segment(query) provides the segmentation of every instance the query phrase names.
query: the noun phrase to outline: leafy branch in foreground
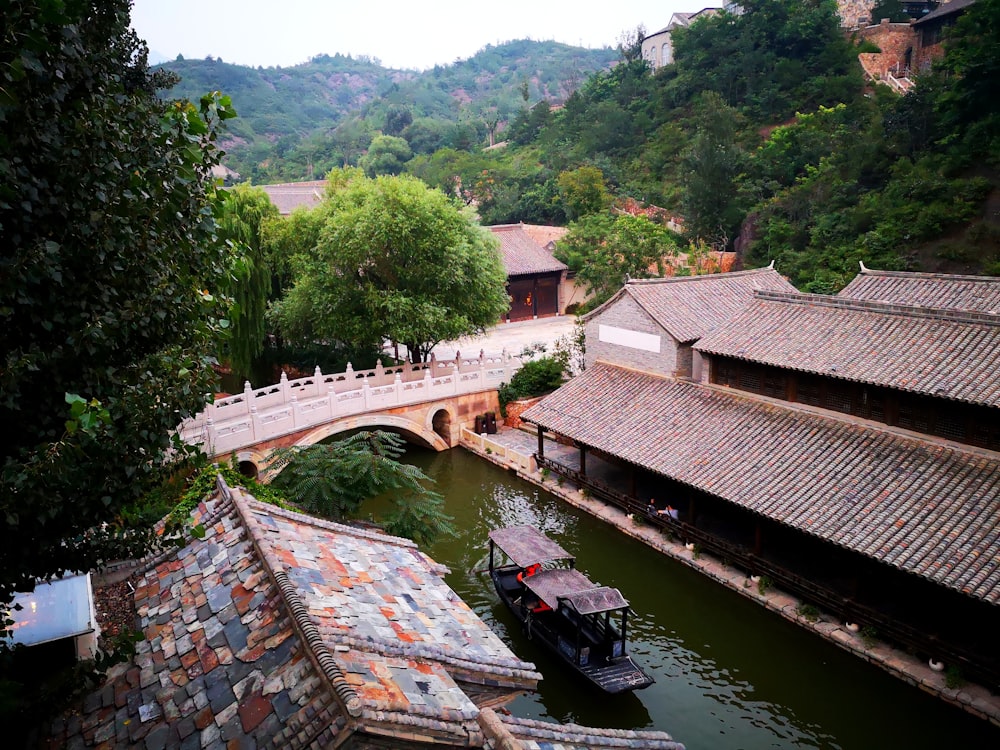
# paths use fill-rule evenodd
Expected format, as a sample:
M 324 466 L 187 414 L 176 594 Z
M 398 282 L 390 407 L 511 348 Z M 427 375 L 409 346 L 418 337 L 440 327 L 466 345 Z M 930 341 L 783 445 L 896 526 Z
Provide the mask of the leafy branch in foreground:
M 449 518 L 442 510 L 443 498 L 425 485 L 432 481 L 419 468 L 399 462 L 404 452 L 404 440 L 396 434 L 382 431 L 365 431 L 333 443 L 275 450 L 269 471 L 281 471 L 272 482 L 275 487 L 307 512 L 338 521 L 355 518 L 364 501 L 384 493 L 390 493 L 395 509 L 382 521 L 387 532 L 412 539 L 420 544 L 427 544 L 441 534 L 455 534 Z

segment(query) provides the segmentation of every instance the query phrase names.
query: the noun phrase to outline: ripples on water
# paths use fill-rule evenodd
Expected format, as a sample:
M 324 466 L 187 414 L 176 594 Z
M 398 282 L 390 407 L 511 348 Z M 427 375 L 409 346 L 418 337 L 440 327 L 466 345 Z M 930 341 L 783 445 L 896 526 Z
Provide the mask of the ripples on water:
M 657 728 L 668 732 L 691 749 L 821 748 L 827 750 L 866 748 L 1000 748 L 1000 731 L 923 694 L 774 615 L 500 469 L 460 449 L 438 454 L 411 449 L 408 458 L 436 480 L 460 536 L 437 541 L 428 554 L 451 569 L 447 582 L 522 659 L 534 662 L 544 677 L 538 693 L 517 698 L 508 706 L 515 715 L 614 728 Z M 620 588 L 636 612 L 629 620 L 630 651 L 657 681 L 649 689 L 621 696 L 604 696 L 581 685 L 548 653 L 526 639 L 516 619 L 500 604 L 488 576 L 487 534 L 491 528 L 530 523 L 578 556 L 578 567 L 594 581 Z

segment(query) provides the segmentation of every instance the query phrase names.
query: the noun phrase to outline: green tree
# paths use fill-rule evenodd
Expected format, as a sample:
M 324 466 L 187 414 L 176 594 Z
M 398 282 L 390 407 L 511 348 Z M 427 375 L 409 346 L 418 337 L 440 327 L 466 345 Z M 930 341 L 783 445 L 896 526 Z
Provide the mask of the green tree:
M 566 216 L 571 220 L 606 210 L 612 201 L 606 188 L 602 171 L 594 166 L 582 166 L 573 170 L 560 173 L 557 178 L 557 182 Z
M 736 200 L 738 189 L 737 177 L 741 173 L 744 156 L 737 141 L 737 113 L 725 104 L 717 93 L 710 91 L 702 95 L 695 113 L 697 129 L 684 155 L 685 172 L 683 176 L 685 192 L 682 202 L 686 223 L 686 232 L 693 238 L 703 238 L 719 249 L 724 250 L 736 233 L 743 212 Z
M 589 305 L 597 306 L 612 296 L 631 278 L 647 278 L 664 275 L 667 259 L 675 255 L 677 251 L 676 236 L 663 226 L 643 217 L 603 213 L 589 215 L 571 225 L 568 233 L 557 243 L 555 256 L 566 264 L 595 296 Z
M 216 381 L 210 363 L 225 308 L 216 292 L 226 268 L 225 246 L 215 238 L 211 168 L 220 158 L 215 142 L 219 122 L 234 115 L 226 98 L 204 97 L 200 112 L 188 103 L 161 101 L 155 91 L 170 81 L 149 73 L 145 46 L 129 29 L 130 1 L 52 2 L 17 0 L 6 3 L 0 59 L 0 221 L 5 248 L 0 266 L 0 422 L 6 426 L 0 437 L 0 604 L 16 590 L 31 590 L 36 579 L 91 568 L 120 553 L 122 516 L 161 475 L 174 427 L 200 409 Z
M 429 544 L 442 534 L 455 534 L 449 518 L 442 510 L 443 498 L 425 485 L 434 482 L 418 468 L 399 461 L 404 452 L 404 439 L 393 433 L 375 431 L 357 433 L 339 442 L 275 450 L 269 469 L 281 471 L 271 483 L 287 497 L 293 497 L 306 511 L 332 520 L 341 521 L 357 518 L 364 502 L 378 495 L 390 493 L 394 510 L 380 522 L 389 533 L 409 538 L 422 545 Z
M 979 0 L 960 17 L 947 38 L 942 68 L 950 74 L 950 84 L 943 89 L 939 105 L 951 137 L 962 141 L 966 152 L 972 156 L 985 155 L 994 160 L 1000 159 L 1000 0 Z
M 240 185 L 227 192 L 219 221 L 220 235 L 232 243 L 232 266 L 230 282 L 226 290 L 234 302 L 230 316 L 231 330 L 227 343 L 228 360 L 235 374 L 249 380 L 253 361 L 262 353 L 265 336 L 265 314 L 272 287 L 272 274 L 263 238 L 266 224 L 278 219 L 278 211 L 264 190 L 246 185 Z
M 405 344 L 413 361 L 421 361 L 436 343 L 480 331 L 496 322 L 507 309 L 506 275 L 493 237 L 442 195 L 411 176 L 355 178 L 329 198 L 329 216 L 321 232 L 315 252 L 299 256 L 296 282 L 280 305 L 278 316 L 285 335 L 378 350 L 385 339 Z
M 366 154 L 359 159 L 359 165 L 370 178 L 380 175 L 398 175 L 404 171 L 406 162 L 413 158 L 413 153 L 407 141 L 399 137 L 383 135 L 379 135 L 374 138 L 369 146 Z

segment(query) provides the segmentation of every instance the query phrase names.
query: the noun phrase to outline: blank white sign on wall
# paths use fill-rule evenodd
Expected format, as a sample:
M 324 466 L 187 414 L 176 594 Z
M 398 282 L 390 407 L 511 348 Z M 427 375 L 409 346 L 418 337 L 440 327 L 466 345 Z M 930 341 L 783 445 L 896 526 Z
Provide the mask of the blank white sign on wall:
M 600 324 L 599 329 L 599 342 L 608 343 L 659 354 L 661 350 L 661 336 Z

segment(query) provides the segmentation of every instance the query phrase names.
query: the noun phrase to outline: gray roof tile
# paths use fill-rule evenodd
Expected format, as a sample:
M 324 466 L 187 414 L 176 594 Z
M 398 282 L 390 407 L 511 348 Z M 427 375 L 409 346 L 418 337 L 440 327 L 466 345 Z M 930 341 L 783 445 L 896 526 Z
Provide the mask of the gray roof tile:
M 522 225 L 496 225 L 487 228 L 500 240 L 500 251 L 508 277 L 563 271 L 567 270 L 567 266 L 553 256 L 552 252 L 535 241 Z
M 531 422 L 800 530 L 995 605 L 1000 602 L 1000 458 L 996 454 L 967 450 L 939 441 L 916 439 L 888 430 L 769 403 L 719 389 L 665 379 L 599 362 L 521 415 Z
M 690 342 L 698 339 L 724 323 L 749 304 L 755 291 L 762 289 L 790 292 L 796 292 L 795 288 L 771 267 L 754 270 L 703 275 L 629 281 L 615 296 L 587 315 L 588 319 L 597 316 L 624 295 L 629 295 L 661 326 L 674 338 L 681 342 Z
M 1000 314 L 1000 277 L 969 276 L 938 274 L 879 271 L 864 268 L 840 293 L 838 297 L 862 300 L 878 301 L 902 305 L 962 310 Z
M 759 292 L 753 302 L 725 325 L 700 340 L 694 348 L 702 353 L 729 356 L 773 366 L 982 405 L 1000 406 L 1000 316 L 983 313 L 929 309 L 837 297 Z

